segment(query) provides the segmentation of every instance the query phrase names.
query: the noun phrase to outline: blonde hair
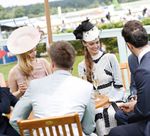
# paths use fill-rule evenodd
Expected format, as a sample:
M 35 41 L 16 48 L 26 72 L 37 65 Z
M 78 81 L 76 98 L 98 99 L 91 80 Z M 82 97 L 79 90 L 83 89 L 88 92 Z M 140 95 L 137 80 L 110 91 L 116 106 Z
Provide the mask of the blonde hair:
M 33 59 L 29 56 L 29 52 L 25 52 L 27 53 L 20 54 L 17 56 L 18 60 L 18 63 L 20 71 L 27 77 L 31 76 L 30 75 L 33 70 L 33 68 L 32 64 L 31 64 Z

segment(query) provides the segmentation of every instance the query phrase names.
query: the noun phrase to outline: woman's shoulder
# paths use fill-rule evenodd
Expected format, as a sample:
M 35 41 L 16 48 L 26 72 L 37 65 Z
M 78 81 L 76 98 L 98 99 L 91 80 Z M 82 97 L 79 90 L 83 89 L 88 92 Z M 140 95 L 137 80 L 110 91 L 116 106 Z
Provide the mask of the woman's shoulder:
M 17 63 L 16 65 L 11 68 L 9 72 L 9 74 L 13 74 L 17 72 L 19 69 L 19 67 Z
M 47 59 L 43 58 L 37 58 L 38 61 L 44 63 L 49 63 Z
M 116 59 L 116 55 L 112 53 L 107 53 L 104 55 L 110 59 Z

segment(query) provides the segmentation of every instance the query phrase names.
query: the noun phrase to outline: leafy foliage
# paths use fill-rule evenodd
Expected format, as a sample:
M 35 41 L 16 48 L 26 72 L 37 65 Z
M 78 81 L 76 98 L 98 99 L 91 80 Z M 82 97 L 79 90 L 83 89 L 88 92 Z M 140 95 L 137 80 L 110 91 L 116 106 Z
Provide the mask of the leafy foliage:
M 66 12 L 79 10 L 84 9 L 92 8 L 104 5 L 112 4 L 113 0 L 64 0 L 60 1 L 54 1 L 50 3 L 50 5 L 51 9 L 50 9 L 52 14 L 57 14 L 57 7 L 62 7 L 62 12 Z M 20 17 L 22 16 L 35 17 L 43 16 L 45 12 L 44 11 L 44 4 L 33 4 L 35 5 L 23 6 L 19 7 L 3 8 L 0 4 L 0 19 L 6 19 Z M 134 1 L 136 0 L 119 0 L 117 1 L 121 3 L 123 2 L 127 2 Z M 114 0 L 116 1 L 118 0 Z

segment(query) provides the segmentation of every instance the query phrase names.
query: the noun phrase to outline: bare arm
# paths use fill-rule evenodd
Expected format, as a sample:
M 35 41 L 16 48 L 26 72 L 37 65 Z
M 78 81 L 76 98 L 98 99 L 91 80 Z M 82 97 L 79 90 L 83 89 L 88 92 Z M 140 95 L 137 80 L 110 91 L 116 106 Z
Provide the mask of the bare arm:
M 24 93 L 27 88 L 26 86 L 22 86 L 21 88 L 21 86 L 19 87 L 17 83 L 16 76 L 16 74 L 14 70 L 15 69 L 11 69 L 8 76 L 8 84 L 11 91 L 13 95 L 17 97 L 18 98 L 20 98 Z

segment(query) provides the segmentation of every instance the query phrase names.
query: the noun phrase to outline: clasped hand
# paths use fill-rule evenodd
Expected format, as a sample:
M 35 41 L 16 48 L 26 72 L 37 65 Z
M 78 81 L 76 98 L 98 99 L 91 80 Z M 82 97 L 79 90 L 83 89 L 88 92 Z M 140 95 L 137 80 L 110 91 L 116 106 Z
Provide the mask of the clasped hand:
M 25 83 L 21 83 L 23 84 L 19 84 L 19 89 L 20 93 L 24 94 L 27 88 L 27 84 Z
M 138 102 L 136 100 L 132 100 L 126 103 L 121 103 L 117 106 L 121 107 L 119 108 L 125 112 L 128 112 L 126 113 L 134 111 L 135 104 Z

